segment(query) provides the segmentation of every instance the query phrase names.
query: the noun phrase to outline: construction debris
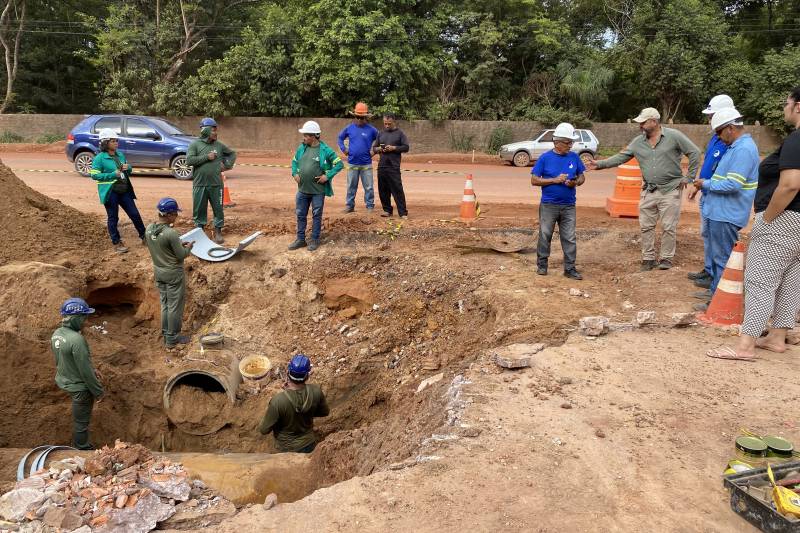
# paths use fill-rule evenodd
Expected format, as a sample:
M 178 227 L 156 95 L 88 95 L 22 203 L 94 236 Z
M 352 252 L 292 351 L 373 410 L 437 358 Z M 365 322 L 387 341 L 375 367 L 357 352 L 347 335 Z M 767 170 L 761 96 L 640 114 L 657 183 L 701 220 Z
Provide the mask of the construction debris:
M 671 317 L 675 327 L 683 327 L 691 325 L 696 322 L 696 317 L 694 313 L 673 313 Z
M 0 517 L 19 524 L 19 530 L 41 531 L 46 526 L 62 531 L 79 531 L 87 533 L 143 533 L 151 531 L 160 524 L 171 529 L 188 529 L 216 524 L 236 513 L 234 505 L 196 481 L 192 482 L 182 465 L 154 455 L 143 446 L 117 441 L 114 448 L 104 447 L 85 460 L 78 457 L 53 462 L 48 469 L 42 469 L 27 479 L 18 482 L 14 489 L 0 497 Z
M 635 320 L 635 324 L 640 327 L 645 325 L 654 324 L 656 320 L 656 315 L 655 311 L 638 311 Z

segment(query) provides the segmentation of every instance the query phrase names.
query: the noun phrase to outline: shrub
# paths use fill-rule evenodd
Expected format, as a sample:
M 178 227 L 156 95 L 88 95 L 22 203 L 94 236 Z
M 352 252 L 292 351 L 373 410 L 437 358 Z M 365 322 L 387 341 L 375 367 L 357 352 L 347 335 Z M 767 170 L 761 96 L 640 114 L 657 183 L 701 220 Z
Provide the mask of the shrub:
M 501 126 L 493 129 L 486 143 L 486 152 L 490 154 L 497 154 L 501 146 L 511 143 L 513 139 L 513 132 L 509 127 Z

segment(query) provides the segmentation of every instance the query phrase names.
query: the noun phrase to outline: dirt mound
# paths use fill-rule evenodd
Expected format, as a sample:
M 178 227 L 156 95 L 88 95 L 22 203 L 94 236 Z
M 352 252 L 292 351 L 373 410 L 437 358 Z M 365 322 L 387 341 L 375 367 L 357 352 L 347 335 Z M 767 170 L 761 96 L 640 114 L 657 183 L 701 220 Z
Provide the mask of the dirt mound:
M 224 390 L 206 390 L 201 387 L 185 384 L 179 384 L 171 391 L 169 415 L 171 421 L 180 427 L 194 434 L 201 434 L 214 431 L 226 423 L 230 416 L 231 405 L 228 397 Z
M 23 183 L 10 169 L 0 162 L 0 185 L 5 193 L 0 196 L 0 225 L 6 232 L 0 252 L 0 265 L 16 259 L 37 260 L 51 263 L 58 259 L 69 258 L 70 264 L 76 264 L 96 255 L 96 244 L 106 239 L 102 223 L 97 217 L 85 214 L 35 191 Z

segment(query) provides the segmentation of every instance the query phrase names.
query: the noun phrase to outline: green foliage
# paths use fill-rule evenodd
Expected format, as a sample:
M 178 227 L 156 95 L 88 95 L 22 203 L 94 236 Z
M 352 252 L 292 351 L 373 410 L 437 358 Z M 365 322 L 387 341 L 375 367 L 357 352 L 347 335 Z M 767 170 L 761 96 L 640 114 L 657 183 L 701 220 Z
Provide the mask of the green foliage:
M 58 133 L 45 133 L 36 138 L 36 144 L 49 144 L 57 142 L 64 140 L 65 135 Z
M 788 132 L 789 128 L 784 121 L 783 109 L 789 92 L 800 84 L 800 46 L 788 45 L 783 50 L 770 52 L 764 56 L 763 62 L 758 70 L 758 74 L 749 76 L 750 93 L 745 97 L 744 102 L 747 109 L 752 110 L 757 117 L 763 117 L 764 123 L 772 127 L 779 132 Z
M 486 143 L 486 153 L 493 154 L 497 154 L 501 146 L 511 143 L 513 140 L 513 133 L 511 129 L 507 127 L 497 127 L 492 130 Z
M 21 143 L 25 142 L 25 138 L 13 132 L 5 131 L 0 134 L 0 143 Z
M 456 152 L 466 153 L 474 150 L 475 146 L 474 142 L 475 136 L 459 130 L 449 130 L 448 133 L 451 149 Z
M 538 122 L 545 127 L 553 127 L 562 122 L 567 122 L 573 124 L 574 126 L 584 128 L 591 127 L 591 122 L 587 116 L 580 111 L 558 108 L 548 105 L 542 105 L 536 104 L 528 99 L 524 99 L 513 107 L 510 114 L 510 118 L 514 120 L 525 120 Z
M 343 116 L 358 100 L 366 101 L 375 112 L 393 111 L 407 118 L 426 118 L 440 124 L 450 120 L 535 120 L 549 127 L 563 121 L 586 127 L 593 120 L 626 120 L 646 106 L 658 107 L 665 119 L 698 121 L 709 98 L 720 91 L 731 95 L 748 120 L 758 120 L 783 129 L 780 105 L 786 91 L 800 80 L 798 0 L 607 0 L 603 1 L 487 0 L 317 0 L 176 0 L 108 2 L 101 0 L 27 0 L 28 20 L 23 39 L 12 112 L 86 113 L 110 111 L 171 115 Z M 0 68 L 0 83 L 4 83 L 6 68 Z M 457 145 L 474 144 L 458 137 Z M 494 140 L 480 139 L 491 148 Z

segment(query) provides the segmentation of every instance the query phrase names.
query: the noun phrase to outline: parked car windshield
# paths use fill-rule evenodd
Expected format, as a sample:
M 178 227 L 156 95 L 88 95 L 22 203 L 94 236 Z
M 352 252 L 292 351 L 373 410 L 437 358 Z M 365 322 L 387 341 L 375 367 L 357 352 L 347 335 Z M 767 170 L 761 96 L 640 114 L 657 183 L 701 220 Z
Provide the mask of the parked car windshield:
M 184 132 L 177 126 L 165 120 L 161 119 L 151 119 L 151 123 L 152 122 L 168 135 L 179 136 L 192 136 Z
M 541 130 L 534 134 L 531 140 L 535 141 L 539 139 L 547 130 Z

